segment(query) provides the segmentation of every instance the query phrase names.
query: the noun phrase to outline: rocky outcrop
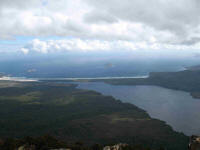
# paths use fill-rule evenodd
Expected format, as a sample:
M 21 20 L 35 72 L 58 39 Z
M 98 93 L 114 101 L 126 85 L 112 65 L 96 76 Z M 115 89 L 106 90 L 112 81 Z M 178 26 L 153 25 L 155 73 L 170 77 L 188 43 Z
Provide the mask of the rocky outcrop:
M 105 150 L 122 150 L 128 146 L 128 144 L 118 143 L 120 144 L 118 144 L 111 146 L 106 146 L 102 149 Z
M 36 150 L 36 149 L 35 145 L 22 145 L 24 146 L 20 146 L 17 150 Z
M 37 150 L 35 145 L 28 145 L 30 146 L 26 145 L 22 145 L 24 146 L 20 146 L 17 150 Z M 49 149 L 52 150 L 72 150 L 69 148 L 60 148 L 58 149 Z
M 72 150 L 69 148 L 61 148 L 59 149 L 50 149 L 53 150 Z
M 200 150 L 200 136 L 196 136 L 194 135 L 190 137 L 190 142 L 188 148 L 190 150 Z

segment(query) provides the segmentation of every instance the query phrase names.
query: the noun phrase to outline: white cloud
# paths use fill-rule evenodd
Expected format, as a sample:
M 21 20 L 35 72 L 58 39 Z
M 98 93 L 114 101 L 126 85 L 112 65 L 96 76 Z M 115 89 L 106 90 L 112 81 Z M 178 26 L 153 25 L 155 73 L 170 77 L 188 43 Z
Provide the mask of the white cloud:
M 45 54 L 46 53 L 67 52 L 80 52 L 101 51 L 110 51 L 115 52 L 123 50 L 125 51 L 144 50 L 150 50 L 148 51 L 157 50 L 186 50 L 196 50 L 200 48 L 200 43 L 196 44 L 192 46 L 183 45 L 163 44 L 155 43 L 155 39 L 152 37 L 149 42 L 145 42 L 138 41 L 138 42 L 119 40 L 110 41 L 94 40 L 87 40 L 89 39 L 84 40 L 76 38 L 71 39 L 53 40 L 45 40 L 47 41 L 36 39 L 32 40 L 31 42 L 24 46 L 21 50 L 24 54 L 33 53 L 41 53 Z
M 9 0 L 0 0 L 0 39 L 12 39 L 16 36 L 33 36 L 37 38 L 44 37 L 58 36 L 64 39 L 68 38 L 72 38 L 72 40 L 50 41 L 44 41 L 36 40 L 32 41 L 32 49 L 36 52 L 47 53 L 50 51 L 66 49 L 69 50 L 79 49 L 85 51 L 87 50 L 100 49 L 98 50 L 115 48 L 116 49 L 160 49 L 164 48 L 179 49 L 189 49 L 200 48 L 198 47 L 200 40 L 200 4 L 199 0 L 176 0 L 178 1 L 170 0 L 116 0 L 72 0 L 31 0 L 27 1 L 21 0 L 17 0 L 13 1 Z M 29 52 L 23 49 L 24 54 Z M 113 46 L 115 44 L 118 46 Z
M 21 48 L 21 50 L 24 54 L 28 54 L 29 53 L 29 49 L 25 48 Z

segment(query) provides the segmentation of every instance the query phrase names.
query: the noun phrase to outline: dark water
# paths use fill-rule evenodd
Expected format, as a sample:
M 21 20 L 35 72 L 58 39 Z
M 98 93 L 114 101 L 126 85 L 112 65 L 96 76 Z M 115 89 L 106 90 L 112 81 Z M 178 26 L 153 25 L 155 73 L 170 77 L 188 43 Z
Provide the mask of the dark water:
M 195 58 L 191 59 L 187 58 L 183 59 L 177 59 L 170 58 L 172 59 L 155 58 L 157 59 L 151 58 L 128 58 L 127 54 L 126 56 L 121 55 L 110 58 L 110 55 L 105 57 L 100 55 L 84 56 L 67 54 L 62 56 L 51 56 L 47 55 L 43 56 L 30 56 L 22 57 L 14 56 L 9 59 L 4 60 L 1 57 L 0 62 L 0 72 L 11 75 L 15 77 L 40 78 L 78 78 L 83 77 L 81 78 L 90 77 L 119 77 L 124 76 L 122 77 L 133 76 L 140 76 L 147 75 L 151 72 L 159 72 L 178 71 L 184 69 L 185 66 L 190 66 L 200 64 L 200 60 Z
M 110 95 L 124 102 L 128 102 L 134 104 L 139 107 L 145 110 L 149 113 L 151 117 L 166 121 L 166 123 L 172 126 L 174 130 L 185 133 L 187 135 L 200 134 L 200 99 L 195 99 L 191 97 L 189 93 L 186 92 L 173 90 L 155 86 L 120 86 L 110 85 L 103 83 L 80 83 L 78 88 L 94 90 L 101 93 L 105 95 Z

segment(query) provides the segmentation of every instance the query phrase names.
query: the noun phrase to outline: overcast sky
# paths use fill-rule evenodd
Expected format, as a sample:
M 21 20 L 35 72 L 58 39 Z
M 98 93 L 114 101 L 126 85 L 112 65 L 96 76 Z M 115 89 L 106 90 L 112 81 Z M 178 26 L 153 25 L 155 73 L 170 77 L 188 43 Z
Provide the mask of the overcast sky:
M 25 54 L 36 53 L 40 53 L 44 54 L 56 52 L 81 51 L 87 52 L 94 51 L 118 51 L 151 50 L 186 50 L 191 51 L 200 49 L 200 0 L 0 0 L 0 52 L 9 52 L 18 51 Z

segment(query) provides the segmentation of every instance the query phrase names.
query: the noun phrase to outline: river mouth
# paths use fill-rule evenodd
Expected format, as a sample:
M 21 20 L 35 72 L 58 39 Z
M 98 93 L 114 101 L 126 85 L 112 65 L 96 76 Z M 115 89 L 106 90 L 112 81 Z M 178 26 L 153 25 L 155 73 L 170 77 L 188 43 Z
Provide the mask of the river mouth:
M 168 89 L 162 87 L 154 86 L 130 86 L 112 85 L 101 82 L 77 82 L 78 88 L 82 89 L 93 90 L 101 93 L 105 95 L 113 96 L 114 98 L 119 99 L 124 102 L 127 102 L 133 104 L 146 111 L 153 118 L 165 121 L 169 125 L 176 131 L 181 132 L 189 136 L 195 134 L 200 135 L 200 99 L 193 99 L 190 93 Z

